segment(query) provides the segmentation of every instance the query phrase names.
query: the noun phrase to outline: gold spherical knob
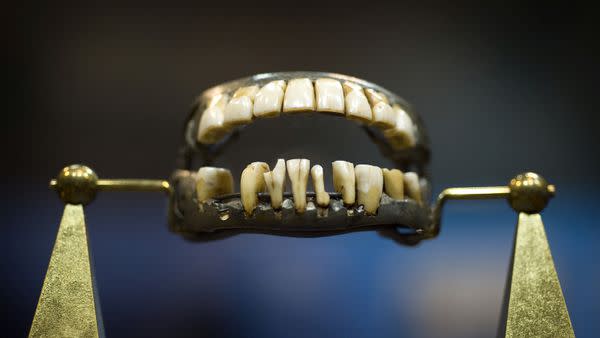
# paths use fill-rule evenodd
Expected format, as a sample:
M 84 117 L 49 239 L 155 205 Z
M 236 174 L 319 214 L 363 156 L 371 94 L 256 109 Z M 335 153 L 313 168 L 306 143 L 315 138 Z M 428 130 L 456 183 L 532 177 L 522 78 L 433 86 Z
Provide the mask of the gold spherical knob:
M 518 212 L 524 212 L 529 214 L 538 213 L 542 211 L 554 195 L 555 191 L 555 187 L 549 184 L 544 178 L 537 174 L 532 172 L 526 172 L 516 176 L 509 182 L 510 193 L 508 200 L 512 208 Z
M 57 178 L 51 181 L 50 186 L 56 190 L 60 197 L 65 203 L 72 204 L 78 204 L 87 205 L 95 198 L 97 187 L 98 177 L 92 169 L 83 165 L 75 164 L 62 169 Z

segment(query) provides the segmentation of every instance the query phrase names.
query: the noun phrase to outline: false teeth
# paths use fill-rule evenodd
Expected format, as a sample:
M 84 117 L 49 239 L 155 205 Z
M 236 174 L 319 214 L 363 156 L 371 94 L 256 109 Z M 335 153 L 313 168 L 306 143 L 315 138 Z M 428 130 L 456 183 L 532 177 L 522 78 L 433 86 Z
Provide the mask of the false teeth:
M 315 89 L 317 105 L 317 111 L 344 114 L 344 96 L 342 87 L 339 81 L 325 78 L 315 80 Z
M 256 94 L 254 98 L 253 113 L 254 117 L 272 117 L 277 116 L 281 112 L 284 92 L 286 86 L 285 81 L 280 80 L 270 82 L 261 88 Z
M 306 187 L 308 182 L 308 178 L 310 167 L 310 161 L 307 159 L 292 159 L 287 161 L 287 170 L 289 178 L 291 182 L 294 204 L 295 208 L 297 212 L 302 213 L 306 210 Z
M 421 203 L 422 200 L 420 186 L 419 182 L 419 178 L 417 174 L 413 172 L 408 172 L 404 174 L 404 187 L 406 191 L 406 195 L 419 203 Z
M 364 206 L 365 212 L 370 215 L 376 214 L 381 199 L 383 187 L 383 177 L 381 168 L 371 165 L 359 164 L 354 169 L 356 177 L 357 204 Z
M 404 175 L 401 170 L 395 169 L 391 169 L 383 168 L 384 190 L 387 195 L 394 199 L 399 200 L 404 199 Z
M 383 132 L 386 138 L 395 149 L 402 149 L 414 146 L 416 142 L 414 130 L 414 126 L 410 117 L 399 105 L 395 105 L 392 107 L 396 116 L 396 120 L 394 128 L 391 128 Z
M 330 202 L 330 198 L 329 194 L 325 191 L 323 170 L 322 166 L 318 165 L 314 165 L 311 169 L 312 180 L 316 196 L 316 201 L 318 206 L 323 207 L 327 207 Z
M 196 177 L 197 177 L 196 184 L 196 195 L 199 202 L 204 202 L 217 196 L 233 193 L 233 177 L 231 173 L 228 169 L 212 167 L 201 167 L 198 171 Z
M 264 191 L 265 187 L 264 173 L 269 171 L 269 165 L 263 162 L 253 162 L 244 169 L 241 176 L 240 188 L 241 202 L 247 214 L 251 214 L 258 204 L 258 193 Z
M 364 91 L 371 105 L 374 106 L 378 104 L 379 102 L 383 102 L 387 104 L 389 104 L 389 102 L 387 98 L 384 94 L 378 92 L 372 89 L 365 89 Z
M 385 129 L 394 128 L 396 124 L 396 115 L 394 111 L 390 105 L 382 101 L 378 103 L 374 106 L 372 110 L 373 115 L 372 121 L 374 125 L 380 128 Z
M 370 123 L 372 119 L 372 111 L 367 98 L 364 93 L 363 89 L 359 85 L 346 81 L 343 86 L 344 91 L 345 95 L 345 105 L 346 115 L 348 119 L 356 120 L 361 122 Z
M 281 208 L 283 199 L 283 193 L 285 186 L 286 165 L 284 159 L 278 159 L 275 168 L 271 171 L 267 172 L 263 174 L 266 186 L 270 196 L 271 200 L 271 204 L 273 209 L 277 209 Z
M 283 112 L 311 111 L 315 111 L 315 95 L 313 85 L 310 79 L 306 78 L 294 79 L 289 81 L 284 97 L 283 108 Z
M 345 161 L 335 161 L 332 163 L 333 177 L 333 182 L 334 190 L 341 193 L 344 204 L 351 205 L 355 203 L 355 177 L 354 166 L 352 163 Z
M 202 114 L 198 129 L 197 139 L 200 143 L 207 144 L 215 143 L 223 137 L 228 131 L 223 125 L 224 115 L 224 109 L 228 101 L 228 95 L 219 94 L 213 97 L 207 107 Z

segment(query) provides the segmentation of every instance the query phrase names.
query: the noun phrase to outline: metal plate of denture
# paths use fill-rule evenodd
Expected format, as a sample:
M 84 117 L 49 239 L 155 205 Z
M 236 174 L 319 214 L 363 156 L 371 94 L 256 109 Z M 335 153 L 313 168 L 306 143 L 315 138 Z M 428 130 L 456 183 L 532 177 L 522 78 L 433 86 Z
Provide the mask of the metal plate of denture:
M 297 213 L 294 209 L 293 200 L 289 193 L 284 194 L 282 209 L 275 210 L 271 207 L 269 194 L 263 193 L 259 194 L 259 204 L 252 215 L 246 214 L 242 205 L 239 194 L 232 194 L 202 203 L 197 202 L 195 189 L 196 183 L 192 175 L 175 177 L 174 183 L 174 192 L 171 202 L 171 230 L 200 240 L 205 235 L 220 233 L 264 233 L 300 237 L 326 236 L 349 232 L 400 228 L 410 235 L 416 235 L 429 232 L 431 225 L 429 208 L 409 199 L 395 200 L 383 193 L 377 215 L 366 215 L 361 206 L 344 206 L 340 194 L 330 193 L 331 200 L 328 209 L 315 206 L 315 193 L 307 192 L 307 210 L 303 213 Z

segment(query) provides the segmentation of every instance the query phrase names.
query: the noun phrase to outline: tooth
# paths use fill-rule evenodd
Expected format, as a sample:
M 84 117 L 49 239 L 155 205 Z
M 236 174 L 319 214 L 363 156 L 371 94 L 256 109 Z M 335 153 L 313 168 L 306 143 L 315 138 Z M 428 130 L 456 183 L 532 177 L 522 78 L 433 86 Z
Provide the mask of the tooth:
M 396 122 L 394 128 L 389 129 L 384 131 L 384 135 L 395 149 L 402 149 L 412 147 L 414 146 L 416 142 L 414 132 L 414 126 L 410 117 L 399 105 L 395 105 L 392 107 L 396 115 Z
M 315 109 L 315 98 L 313 85 L 310 79 L 306 78 L 294 79 L 289 81 L 285 93 L 283 105 L 283 112 L 312 111 Z
M 338 113 L 340 114 L 344 114 L 344 96 L 342 87 L 339 81 L 325 78 L 320 78 L 315 81 L 315 89 L 317 104 L 317 111 Z
M 337 192 L 341 192 L 343 201 L 347 205 L 351 205 L 355 203 L 355 176 L 354 167 L 353 163 L 345 161 L 334 161 L 332 164 L 333 176 L 333 180 L 334 190 Z
M 197 139 L 200 143 L 207 144 L 215 143 L 225 135 L 229 130 L 223 125 L 224 115 L 223 111 L 228 101 L 229 96 L 220 94 L 213 97 L 202 114 L 198 129 Z
M 371 105 L 374 106 L 380 102 L 383 102 L 389 104 L 389 102 L 387 98 L 384 94 L 378 92 L 372 89 L 364 89 L 365 93 Z
M 258 193 L 264 191 L 265 186 L 264 173 L 269 171 L 269 165 L 263 162 L 253 162 L 246 167 L 243 171 L 241 177 L 240 189 L 241 201 L 246 213 L 251 214 L 258 204 Z
M 283 193 L 285 185 L 286 165 L 284 159 L 278 159 L 275 168 L 271 171 L 267 172 L 263 174 L 267 190 L 269 193 L 271 200 L 271 204 L 273 209 L 277 209 L 281 208 L 282 203 L 283 199 Z
M 234 98 L 241 97 L 245 96 L 250 98 L 253 101 L 256 95 L 259 90 L 259 88 L 256 84 L 252 86 L 242 87 L 237 90 L 236 91 L 233 96 Z
M 225 108 L 224 112 L 224 116 L 223 125 L 227 128 L 239 125 L 248 124 L 252 122 L 252 110 L 253 106 L 251 98 L 247 96 L 241 96 L 239 97 L 235 97 L 231 99 Z
M 421 203 L 422 200 L 420 186 L 419 182 L 419 178 L 417 174 L 413 172 L 408 172 L 404 174 L 404 182 L 406 194 L 408 197 L 413 199 L 419 203 Z
M 310 161 L 307 159 L 292 159 L 287 161 L 287 171 L 291 182 L 294 204 L 296 211 L 300 213 L 304 212 L 306 209 L 306 189 L 310 167 Z
M 400 200 L 404 199 L 404 180 L 402 171 L 395 169 L 391 169 L 383 168 L 384 187 L 385 193 L 393 199 Z
M 363 205 L 366 213 L 370 215 L 375 215 L 379 206 L 383 188 L 383 177 L 381 168 L 376 166 L 360 164 L 355 167 L 357 198 L 357 204 Z
M 196 177 L 197 177 L 196 184 L 196 194 L 199 202 L 204 202 L 207 200 L 221 195 L 233 193 L 233 177 L 231 173 L 228 169 L 212 167 L 201 167 L 198 171 Z
M 368 101 L 361 87 L 359 85 L 346 81 L 343 86 L 345 94 L 345 107 L 347 118 L 350 119 L 370 123 L 372 119 L 372 111 Z
M 317 205 L 321 207 L 325 207 L 329 206 L 330 198 L 329 194 L 325 191 L 324 184 L 323 168 L 319 165 L 314 165 L 311 169 L 311 173 L 313 185 L 315 190 L 316 196 Z
M 374 125 L 380 128 L 385 129 L 394 128 L 396 124 L 396 115 L 394 111 L 390 105 L 384 102 L 379 102 L 374 106 L 372 111 L 373 115 L 372 121 Z
M 279 115 L 281 111 L 285 87 L 286 85 L 284 80 L 279 80 L 270 82 L 261 88 L 255 95 L 254 100 L 253 113 L 255 117 L 271 117 Z

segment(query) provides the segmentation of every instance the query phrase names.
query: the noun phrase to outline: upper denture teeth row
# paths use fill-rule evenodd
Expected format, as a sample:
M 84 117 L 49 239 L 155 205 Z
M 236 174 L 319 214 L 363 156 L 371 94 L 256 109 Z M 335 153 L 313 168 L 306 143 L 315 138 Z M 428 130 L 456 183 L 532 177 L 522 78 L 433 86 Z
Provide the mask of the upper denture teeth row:
M 300 78 L 287 81 L 281 80 L 272 81 L 261 87 L 255 85 L 239 88 L 231 96 L 227 94 L 220 94 L 213 96 L 204 108 L 198 128 L 197 138 L 200 143 L 207 144 L 216 143 L 234 127 L 251 123 L 253 119 L 278 116 L 281 112 L 288 113 L 313 111 L 330 113 L 375 126 L 381 129 L 393 147 L 400 149 L 415 146 L 415 127 L 408 113 L 398 104 L 391 104 L 384 94 L 348 81 L 342 83 L 337 80 L 329 78 L 321 78 L 314 81 L 308 78 Z
M 294 207 L 298 213 L 302 213 L 306 210 L 307 204 L 306 192 L 309 174 L 311 176 L 315 194 L 315 203 L 320 207 L 327 208 L 330 203 L 330 196 L 325 190 L 323 168 L 319 165 L 310 166 L 310 161 L 306 159 L 293 159 L 287 160 L 279 159 L 272 171 L 266 162 L 254 162 L 248 165 L 242 172 L 240 182 L 240 192 L 241 202 L 246 213 L 251 214 L 258 205 L 259 201 L 258 194 L 262 192 L 268 192 L 271 200 L 271 207 L 276 210 L 281 208 L 286 184 L 286 173 L 291 185 Z M 382 169 L 376 166 L 362 164 L 356 165 L 346 161 L 334 161 L 332 165 L 334 190 L 339 193 L 345 205 L 363 206 L 366 213 L 371 215 L 376 214 L 383 192 L 393 199 L 401 200 L 407 197 L 421 203 L 422 197 L 418 174 L 411 172 L 404 173 L 397 169 Z M 230 171 L 222 168 L 208 167 L 201 167 L 196 176 L 196 194 L 198 201 L 202 203 L 219 196 L 233 193 L 233 177 Z

